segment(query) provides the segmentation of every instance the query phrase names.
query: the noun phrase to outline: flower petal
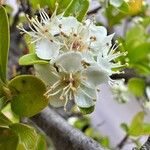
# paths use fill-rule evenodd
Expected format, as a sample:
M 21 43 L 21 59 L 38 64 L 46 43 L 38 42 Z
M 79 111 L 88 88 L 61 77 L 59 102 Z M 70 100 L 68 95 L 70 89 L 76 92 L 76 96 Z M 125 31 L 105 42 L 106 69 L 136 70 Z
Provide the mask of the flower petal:
M 58 80 L 57 73 L 54 69 L 50 64 L 46 64 L 42 65 L 37 64 L 35 65 L 34 65 L 36 76 L 37 76 L 44 81 L 46 85 L 51 86 L 52 85 Z
M 52 42 L 47 39 L 43 39 L 36 42 L 36 53 L 38 57 L 45 60 L 49 60 L 58 56 L 59 52 L 60 46 L 54 42 Z
M 93 56 L 91 52 L 89 52 L 85 51 L 87 52 L 82 52 L 82 57 L 83 61 L 87 62 L 88 63 L 94 63 L 95 61 Z
M 62 67 L 63 70 L 64 68 L 64 71 L 69 72 L 75 72 L 81 70 L 82 66 L 81 64 L 82 58 L 81 54 L 78 52 L 68 52 L 64 54 L 63 54 L 57 59 L 56 60 L 56 65 Z
M 61 22 L 61 31 L 68 35 L 71 33 L 73 32 L 71 31 L 77 32 L 78 28 L 81 24 L 82 23 L 78 22 L 76 18 L 71 16 L 69 17 L 64 17 L 60 20 Z
M 56 94 L 58 95 L 53 96 L 52 95 L 49 99 L 50 106 L 51 105 L 58 108 L 59 107 L 61 107 L 65 105 L 65 100 L 62 100 L 60 99 L 61 93 Z
M 111 66 L 111 62 L 108 61 L 108 60 L 101 56 L 103 55 L 99 54 L 97 60 L 98 64 L 100 67 L 100 68 L 104 70 L 110 75 L 112 74 Z
M 82 91 L 80 88 L 77 92 L 77 94 L 75 96 L 75 102 L 78 107 L 84 108 L 88 108 L 95 105 L 95 104 L 93 100 L 93 99 L 90 98 L 83 92 Z
M 91 87 L 94 88 L 99 85 L 103 83 L 106 83 L 109 79 L 109 77 L 107 73 L 103 70 L 98 67 L 100 66 L 95 66 L 97 65 L 88 67 L 88 69 L 82 73 L 87 77 L 86 83 Z

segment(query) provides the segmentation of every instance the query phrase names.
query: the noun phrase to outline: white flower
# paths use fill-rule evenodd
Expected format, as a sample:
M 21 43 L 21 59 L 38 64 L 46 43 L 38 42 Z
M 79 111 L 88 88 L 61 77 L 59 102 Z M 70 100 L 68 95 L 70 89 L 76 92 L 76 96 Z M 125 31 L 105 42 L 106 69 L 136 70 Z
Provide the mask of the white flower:
M 116 48 L 117 50 L 118 46 L 116 46 L 116 44 L 112 46 L 112 44 L 107 44 L 109 45 L 105 45 L 107 46 L 103 48 L 99 53 L 97 58 L 97 62 L 99 66 L 102 70 L 105 70 L 108 74 L 109 76 L 115 73 L 120 73 L 115 71 L 112 69 L 120 68 L 126 65 L 128 64 L 123 65 L 119 62 L 115 62 L 116 59 L 121 56 L 124 56 L 128 53 L 124 52 L 125 53 L 121 52 L 123 53 L 119 52 L 116 52 Z M 104 41 L 107 41 L 107 40 L 110 41 L 109 39 L 112 39 L 113 35 L 108 35 L 110 36 L 106 37 L 106 40 L 104 38 Z
M 56 9 L 54 13 L 50 19 L 49 17 L 44 10 L 40 10 L 39 15 L 40 13 L 40 22 L 37 16 L 35 18 L 31 18 L 31 20 L 28 16 L 29 24 L 29 26 L 31 31 L 29 31 L 25 30 L 22 24 L 21 24 L 17 27 L 23 32 L 27 34 L 33 39 L 30 44 L 35 43 L 36 47 L 36 53 L 38 57 L 45 60 L 49 60 L 58 56 L 60 47 L 60 43 L 55 36 L 56 35 L 59 33 L 59 19 L 56 15 Z
M 88 21 L 90 20 L 87 20 L 83 23 L 78 22 L 76 18 L 72 17 L 64 17 L 60 20 L 61 24 L 59 25 L 60 29 L 60 39 L 62 44 L 63 42 L 63 46 L 61 49 L 61 53 L 65 53 L 67 51 L 77 51 L 81 53 L 82 55 L 83 60 L 88 63 L 92 63 L 94 60 L 95 55 L 97 58 L 97 55 L 102 49 L 106 47 L 106 45 L 110 44 L 112 39 L 111 40 L 110 36 L 107 36 L 107 31 L 104 27 L 100 26 L 96 26 L 91 22 Z
M 50 104 L 56 107 L 64 106 L 66 108 L 68 101 L 73 100 L 77 106 L 83 108 L 87 108 L 91 107 L 95 105 L 96 95 L 96 87 L 100 84 L 106 81 L 107 81 L 108 77 L 107 74 L 98 68 L 94 66 L 91 66 L 85 69 L 83 68 L 81 63 L 82 59 L 81 54 L 78 52 L 69 52 L 67 53 L 62 55 L 56 60 L 55 65 L 56 71 L 55 69 L 51 70 L 52 66 L 50 65 L 49 64 L 49 69 L 48 71 L 48 65 L 45 69 L 45 65 L 35 65 L 35 68 L 37 73 L 40 77 L 49 87 L 48 91 L 45 94 L 45 96 L 49 97 L 50 101 Z M 50 78 L 49 82 L 48 82 L 47 78 Z
M 116 83 L 112 85 L 114 86 L 111 86 L 111 87 L 113 94 L 113 95 L 115 99 L 116 100 L 120 103 L 125 103 L 129 101 L 129 98 L 130 100 L 132 95 L 128 90 L 128 89 L 127 85 L 125 85 L 124 81 L 125 83 L 124 79 L 121 79 L 114 82 Z

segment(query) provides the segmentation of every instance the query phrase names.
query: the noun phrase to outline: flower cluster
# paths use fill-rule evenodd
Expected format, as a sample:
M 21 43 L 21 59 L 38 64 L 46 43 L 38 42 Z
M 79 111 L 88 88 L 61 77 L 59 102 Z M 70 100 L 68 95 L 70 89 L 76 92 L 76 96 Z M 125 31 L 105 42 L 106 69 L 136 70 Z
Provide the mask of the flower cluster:
M 38 58 L 44 60 L 51 62 L 45 65 L 39 64 L 35 64 L 36 74 L 47 84 L 48 88 L 47 93 L 46 91 L 45 96 L 49 98 L 50 104 L 56 107 L 64 106 L 65 109 L 70 101 L 76 104 L 80 108 L 88 109 L 95 105 L 97 88 L 98 85 L 108 82 L 112 85 L 113 81 L 110 78 L 111 75 L 116 72 L 117 68 L 124 66 L 117 62 L 116 61 L 117 58 L 126 54 L 124 53 L 116 52 L 117 46 L 112 44 L 112 39 L 115 34 L 107 35 L 107 31 L 105 27 L 101 26 L 96 26 L 92 21 L 86 20 L 80 23 L 74 16 L 65 17 L 62 15 L 56 15 L 56 10 L 50 18 L 45 11 L 41 10 L 40 13 L 40 21 L 37 17 L 30 19 L 29 17 L 28 19 L 30 23 L 29 25 L 31 30 L 27 32 L 20 24 L 19 29 L 30 36 L 32 39 L 31 43 L 36 46 L 35 52 Z

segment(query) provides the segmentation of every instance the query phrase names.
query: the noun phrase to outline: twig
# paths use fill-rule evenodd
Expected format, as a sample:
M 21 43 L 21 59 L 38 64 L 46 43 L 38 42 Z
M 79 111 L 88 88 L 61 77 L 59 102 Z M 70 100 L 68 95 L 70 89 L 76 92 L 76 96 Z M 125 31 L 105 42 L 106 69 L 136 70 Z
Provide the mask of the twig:
M 118 148 L 119 150 L 123 148 L 123 147 L 126 143 L 129 137 L 127 134 L 117 146 L 117 150 Z
M 87 15 L 97 14 L 96 13 L 103 7 L 99 6 L 94 9 L 88 12 Z
M 64 119 L 51 108 L 48 108 L 47 106 L 47 108 L 43 110 L 40 114 L 33 117 L 32 116 L 32 121 L 36 123 L 52 140 L 57 150 L 103 150 L 99 144 L 97 142 L 86 136 L 80 131 L 76 129 L 75 129 L 66 122 L 65 119 Z

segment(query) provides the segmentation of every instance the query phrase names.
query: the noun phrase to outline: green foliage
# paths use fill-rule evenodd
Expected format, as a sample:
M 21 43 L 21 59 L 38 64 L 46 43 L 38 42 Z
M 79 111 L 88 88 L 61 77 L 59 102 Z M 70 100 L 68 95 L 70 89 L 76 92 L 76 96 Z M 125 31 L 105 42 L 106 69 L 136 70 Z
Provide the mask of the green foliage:
M 1 111 L 0 114 L 0 126 L 7 126 L 14 123 L 18 123 L 19 121 L 19 117 L 11 110 L 11 106 L 9 102 Z
M 130 92 L 131 92 L 136 96 L 141 97 L 139 96 L 144 96 L 145 89 L 146 85 L 144 80 L 139 78 L 131 78 L 128 82 L 128 88 Z
M 150 124 L 146 123 L 144 123 L 144 112 L 140 112 L 136 114 L 133 119 L 129 128 L 129 130 L 128 134 L 132 136 L 135 136 L 148 135 L 150 134 Z
M 16 150 L 17 148 L 18 141 L 19 137 L 10 129 L 6 127 L 0 127 L 0 149 L 3 150 Z
M 88 117 L 85 117 L 77 119 L 74 123 L 74 126 L 84 132 L 85 134 L 86 135 L 92 138 L 101 144 L 104 148 L 109 148 L 110 150 L 110 145 L 109 138 L 105 136 L 101 136 L 95 129 L 91 127 L 90 120 Z
M 19 59 L 19 64 L 22 65 L 27 65 L 40 64 L 47 64 L 50 62 L 43 60 L 39 59 L 35 53 L 30 53 L 32 54 L 28 54 L 23 56 Z
M 5 150 L 38 150 L 45 150 L 46 148 L 45 140 L 44 139 L 42 135 L 38 134 L 37 133 L 34 128 L 31 127 L 20 123 L 15 123 L 17 124 L 12 124 L 7 127 L 0 127 L 0 149 Z
M 134 68 L 138 73 L 146 75 L 150 74 L 150 65 L 149 67 L 150 62 L 149 58 L 150 50 L 150 44 L 148 40 L 150 36 L 146 33 L 147 23 L 148 25 L 149 20 L 146 19 L 146 20 L 140 23 L 136 24 L 131 28 L 127 31 L 124 41 L 122 41 L 122 49 L 128 51 L 127 59 L 129 59 L 129 64 L 130 68 Z M 138 37 L 137 35 L 138 32 Z
M 89 7 L 89 0 L 73 0 L 72 2 L 65 11 L 64 14 L 66 16 L 70 16 L 70 15 L 74 16 L 80 21 L 82 21 L 85 16 L 87 11 Z
M 93 112 L 95 107 L 93 106 L 89 108 L 83 108 L 79 107 L 81 113 L 85 115 L 88 114 L 92 113 Z
M 6 82 L 7 69 L 8 53 L 10 40 L 8 19 L 6 12 L 6 11 L 3 6 L 0 6 L 0 14 L 1 18 L 0 25 L 0 80 L 3 80 L 1 81 Z
M 19 76 L 15 78 L 10 81 L 8 86 L 9 86 L 12 95 L 11 104 L 12 110 L 18 115 L 22 117 L 23 116 L 30 117 L 36 114 L 42 110 L 42 109 L 48 105 L 48 100 L 44 95 L 44 94 L 46 91 L 46 87 L 44 83 L 39 79 L 33 76 L 27 75 L 22 75 L 24 76 Z
M 30 0 L 31 3 L 34 8 L 37 8 L 39 4 L 41 8 L 42 7 L 48 6 L 50 8 L 51 14 L 55 11 L 56 5 L 57 2 L 58 6 L 57 13 L 59 14 L 63 12 L 69 5 L 72 1 L 73 0 Z
M 43 141 L 42 136 L 37 134 L 34 128 L 31 127 L 20 123 L 21 124 L 13 124 L 9 126 L 12 131 L 14 131 L 19 138 L 19 144 L 23 144 L 21 145 L 25 148 L 23 149 L 38 150 L 45 150 L 46 148 L 45 143 L 44 145 L 45 141 Z

